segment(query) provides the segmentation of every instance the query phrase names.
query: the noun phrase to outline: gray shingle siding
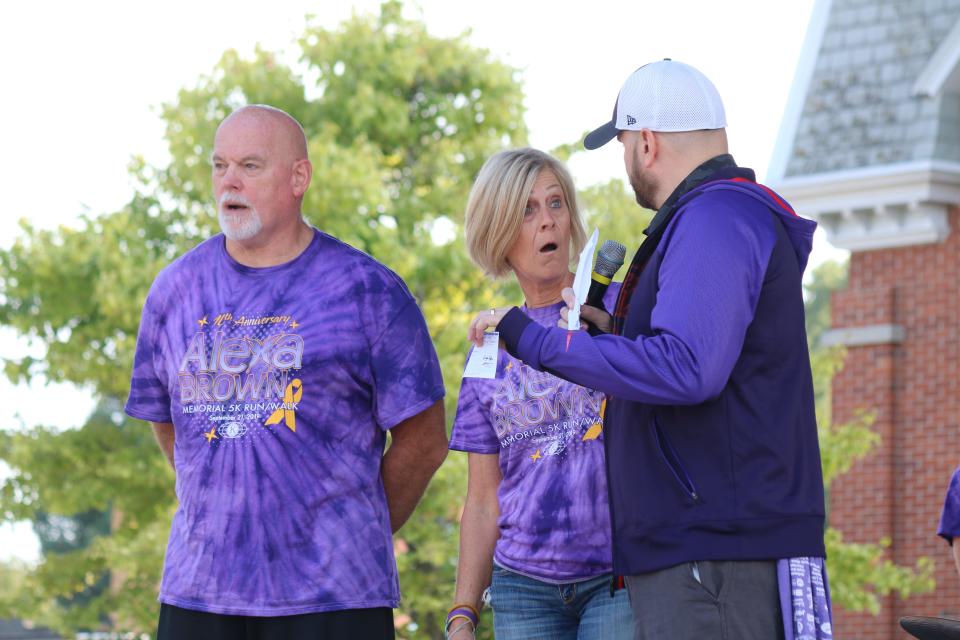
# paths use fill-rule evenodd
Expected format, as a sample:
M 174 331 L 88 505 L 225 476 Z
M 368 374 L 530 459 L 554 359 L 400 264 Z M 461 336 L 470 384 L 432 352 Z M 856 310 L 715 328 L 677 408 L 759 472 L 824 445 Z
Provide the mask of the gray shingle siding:
M 913 85 L 937 48 L 960 17 L 960 0 L 833 0 L 828 20 L 786 168 L 786 177 L 929 159 L 960 161 L 960 94 L 951 92 L 931 98 L 912 96 Z

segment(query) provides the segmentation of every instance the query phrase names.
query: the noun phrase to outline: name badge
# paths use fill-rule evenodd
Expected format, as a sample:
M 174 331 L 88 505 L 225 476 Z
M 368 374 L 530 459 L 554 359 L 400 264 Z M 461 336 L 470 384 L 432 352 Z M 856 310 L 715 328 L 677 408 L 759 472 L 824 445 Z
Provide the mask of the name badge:
M 471 353 L 462 377 L 483 378 L 492 379 L 496 377 L 498 353 L 499 336 L 499 332 L 489 332 L 484 334 L 484 339 L 482 347 L 475 347 Z

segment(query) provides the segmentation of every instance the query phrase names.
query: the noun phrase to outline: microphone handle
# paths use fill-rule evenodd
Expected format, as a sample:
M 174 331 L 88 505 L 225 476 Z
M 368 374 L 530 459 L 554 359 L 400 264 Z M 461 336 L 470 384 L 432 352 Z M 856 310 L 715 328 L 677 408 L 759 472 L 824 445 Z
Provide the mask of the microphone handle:
M 603 298 L 611 280 L 593 272 L 590 286 L 586 300 L 584 304 L 604 310 Z M 580 320 L 586 324 L 588 333 L 592 336 L 602 335 L 604 333 L 591 322 L 584 320 Z

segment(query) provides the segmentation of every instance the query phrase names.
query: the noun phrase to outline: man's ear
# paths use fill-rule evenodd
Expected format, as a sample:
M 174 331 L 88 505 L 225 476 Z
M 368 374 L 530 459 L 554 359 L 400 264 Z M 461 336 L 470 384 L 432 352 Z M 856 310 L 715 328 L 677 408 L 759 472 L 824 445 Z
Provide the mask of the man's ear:
M 640 130 L 638 144 L 641 160 L 645 169 L 648 169 L 655 161 L 660 151 L 660 140 L 656 133 L 645 128 Z
M 313 168 L 309 160 L 305 159 L 301 159 L 294 163 L 291 179 L 291 185 L 293 192 L 296 197 L 302 197 L 309 186 L 312 176 Z

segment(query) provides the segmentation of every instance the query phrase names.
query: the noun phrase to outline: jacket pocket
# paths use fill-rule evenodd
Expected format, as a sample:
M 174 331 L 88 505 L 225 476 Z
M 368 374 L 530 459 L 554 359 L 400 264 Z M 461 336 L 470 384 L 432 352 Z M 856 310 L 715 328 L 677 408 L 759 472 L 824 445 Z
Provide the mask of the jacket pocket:
M 666 434 L 661 428 L 655 416 L 652 422 L 660 456 L 664 463 L 671 473 L 680 487 L 686 494 L 691 499 L 697 503 L 700 499 L 700 495 L 697 489 L 683 465 L 681 460 Z

